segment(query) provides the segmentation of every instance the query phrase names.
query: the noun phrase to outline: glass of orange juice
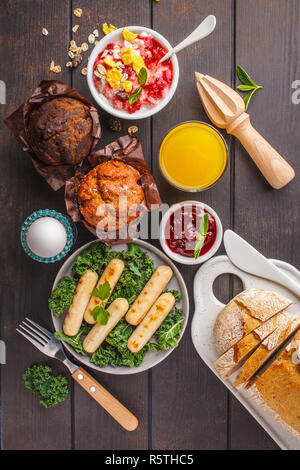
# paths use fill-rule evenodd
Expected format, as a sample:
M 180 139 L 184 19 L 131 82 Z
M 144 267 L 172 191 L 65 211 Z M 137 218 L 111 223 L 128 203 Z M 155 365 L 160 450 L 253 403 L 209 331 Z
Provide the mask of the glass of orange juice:
M 227 166 L 228 156 L 228 147 L 222 135 L 212 126 L 206 123 L 198 121 L 188 121 L 180 124 L 171 129 L 164 138 L 159 149 L 159 161 L 161 172 L 168 182 L 177 188 L 186 191 L 194 192 L 206 190 L 215 184 L 221 177 L 224 173 Z

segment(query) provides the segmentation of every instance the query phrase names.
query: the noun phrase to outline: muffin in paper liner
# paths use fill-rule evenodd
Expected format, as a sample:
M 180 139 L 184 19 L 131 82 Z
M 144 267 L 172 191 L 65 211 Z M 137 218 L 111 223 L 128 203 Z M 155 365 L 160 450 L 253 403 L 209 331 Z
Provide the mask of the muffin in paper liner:
M 156 184 L 152 175 L 145 162 L 141 144 L 137 138 L 129 135 L 125 135 L 112 142 L 102 149 L 92 153 L 84 160 L 74 176 L 67 181 L 65 187 L 65 201 L 67 212 L 74 222 L 82 222 L 90 232 L 101 240 L 109 245 L 125 243 L 131 240 L 136 229 L 138 222 L 144 214 L 152 209 L 153 207 L 158 208 L 161 204 L 161 199 Z M 118 230 L 115 237 L 111 239 L 111 235 L 108 231 L 106 237 L 99 237 L 95 228 L 87 223 L 80 211 L 77 196 L 78 189 L 83 178 L 89 171 L 102 163 L 112 160 L 117 159 L 137 170 L 140 175 L 137 183 L 144 189 L 144 199 L 139 207 L 141 209 L 139 217 L 134 221 L 129 224 L 130 232 L 126 231 L 126 236 L 121 235 Z
M 101 128 L 97 109 L 84 97 L 75 89 L 61 82 L 54 80 L 43 80 L 26 101 L 4 121 L 15 137 L 24 151 L 28 153 L 36 170 L 47 182 L 54 190 L 60 189 L 65 183 L 70 178 L 74 175 L 77 167 L 81 165 L 83 161 L 94 149 L 101 135 Z M 53 120 L 53 125 L 57 127 L 61 125 L 61 121 L 55 115 L 55 106 L 48 110 L 48 115 L 43 116 L 42 105 L 47 104 L 46 106 L 51 105 L 50 101 L 57 99 L 61 103 L 63 98 L 66 98 L 67 106 L 71 106 L 79 102 L 84 111 L 88 110 L 90 129 L 90 133 L 83 142 L 80 149 L 81 157 L 81 161 L 65 163 L 69 158 L 65 158 L 64 164 L 48 164 L 45 154 L 38 149 L 37 140 L 33 134 L 30 118 L 41 111 L 38 117 L 42 122 L 49 118 Z M 68 139 L 76 138 L 75 134 L 78 129 L 78 125 L 75 121 L 75 128 L 71 130 L 66 125 L 64 131 L 67 135 L 69 131 Z M 58 149 L 58 156 L 60 152 L 64 161 L 63 153 L 68 152 L 69 148 L 70 140 L 66 140 L 66 145 Z M 51 132 L 50 126 L 45 126 L 44 133 Z M 46 134 L 45 141 L 49 137 Z M 77 150 L 75 146 L 74 154 Z M 63 108 L 59 111 L 63 112 Z

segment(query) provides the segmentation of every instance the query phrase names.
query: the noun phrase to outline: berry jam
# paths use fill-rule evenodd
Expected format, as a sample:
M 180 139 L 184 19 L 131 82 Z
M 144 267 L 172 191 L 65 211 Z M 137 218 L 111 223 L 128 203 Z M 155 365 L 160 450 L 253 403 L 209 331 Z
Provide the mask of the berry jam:
M 168 247 L 174 252 L 182 256 L 192 258 L 194 257 L 194 251 L 197 239 L 196 236 L 199 230 L 200 221 L 204 214 L 208 214 L 209 221 L 207 233 L 200 253 L 200 257 L 210 250 L 216 240 L 217 228 L 215 218 L 206 210 L 201 207 L 192 205 L 190 206 L 182 206 L 173 213 L 171 215 L 166 225 L 165 233 L 165 237 Z
M 138 77 L 131 65 L 122 65 L 119 70 L 121 71 L 122 75 L 126 74 L 126 80 L 132 82 L 132 88 L 131 92 L 123 94 L 121 90 L 111 87 L 105 79 L 105 75 L 101 78 L 95 74 L 98 65 L 103 65 L 108 72 L 109 68 L 104 61 L 105 57 L 122 63 L 122 52 L 125 48 L 124 41 L 120 41 L 108 44 L 100 53 L 96 59 L 93 67 L 94 75 L 93 76 L 95 88 L 107 99 L 114 108 L 123 110 L 131 114 L 139 110 L 142 106 L 151 107 L 157 104 L 167 93 L 171 86 L 173 78 L 173 66 L 170 59 L 158 65 L 159 60 L 167 53 L 167 49 L 162 46 L 156 39 L 151 36 L 138 35 L 134 42 L 136 46 L 134 52 L 142 57 L 148 73 L 148 77 L 146 83 L 142 88 L 141 94 L 138 100 L 133 104 L 129 104 L 128 98 L 133 91 L 140 86 L 138 82 Z M 114 47 L 120 47 L 119 59 L 114 59 Z M 106 56 L 102 57 L 105 52 Z

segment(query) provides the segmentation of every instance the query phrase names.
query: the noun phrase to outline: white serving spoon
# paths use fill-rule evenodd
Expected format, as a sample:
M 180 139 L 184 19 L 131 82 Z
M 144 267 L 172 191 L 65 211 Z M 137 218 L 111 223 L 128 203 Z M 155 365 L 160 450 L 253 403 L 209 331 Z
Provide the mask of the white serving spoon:
M 168 59 L 172 55 L 200 40 L 212 33 L 215 28 L 216 24 L 216 17 L 213 15 L 208 15 L 201 23 L 187 38 L 181 42 L 175 47 L 168 52 L 158 63 L 161 63 Z

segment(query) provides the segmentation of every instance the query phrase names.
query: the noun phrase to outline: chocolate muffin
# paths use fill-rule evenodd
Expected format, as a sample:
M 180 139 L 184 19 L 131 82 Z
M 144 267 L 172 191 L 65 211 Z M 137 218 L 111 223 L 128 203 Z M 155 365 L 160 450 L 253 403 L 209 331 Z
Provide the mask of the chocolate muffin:
M 58 97 L 45 102 L 31 113 L 28 124 L 28 136 L 33 150 L 38 158 L 44 163 L 55 166 L 60 165 L 74 165 L 78 163 L 89 154 L 93 141 L 92 130 L 93 124 L 89 109 L 85 104 L 78 100 L 67 97 Z

